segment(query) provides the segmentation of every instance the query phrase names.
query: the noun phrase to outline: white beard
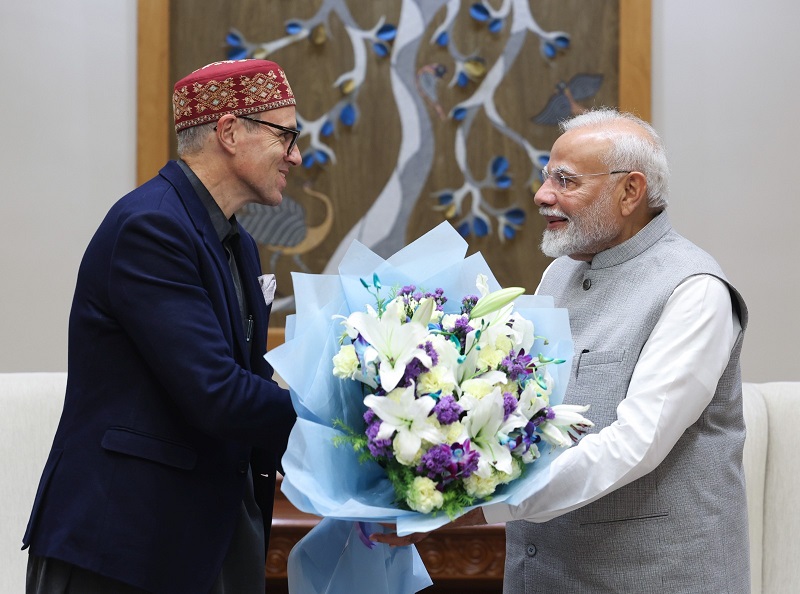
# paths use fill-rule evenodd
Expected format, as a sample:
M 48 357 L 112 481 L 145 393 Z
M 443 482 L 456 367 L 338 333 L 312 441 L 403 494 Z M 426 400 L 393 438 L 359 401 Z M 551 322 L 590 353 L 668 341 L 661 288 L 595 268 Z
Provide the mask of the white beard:
M 608 189 L 602 193 L 600 197 L 581 212 L 571 217 L 567 217 L 568 223 L 565 228 L 557 230 L 545 229 L 540 247 L 544 254 L 554 258 L 575 254 L 598 253 L 618 232 L 608 214 L 608 206 L 611 202 L 612 192 Z M 543 215 L 566 216 L 556 210 L 542 207 L 539 212 Z

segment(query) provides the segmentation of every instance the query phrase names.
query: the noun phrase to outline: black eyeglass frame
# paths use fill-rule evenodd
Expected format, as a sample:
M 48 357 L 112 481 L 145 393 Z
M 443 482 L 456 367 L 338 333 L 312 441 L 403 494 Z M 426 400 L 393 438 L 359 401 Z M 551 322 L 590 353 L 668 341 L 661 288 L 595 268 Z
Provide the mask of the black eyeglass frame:
M 291 128 L 272 123 L 264 120 L 255 119 L 247 116 L 237 115 L 237 118 L 243 119 L 273 128 L 292 135 L 286 154 L 288 156 L 291 154 L 296 144 L 298 138 L 301 132 L 299 129 Z

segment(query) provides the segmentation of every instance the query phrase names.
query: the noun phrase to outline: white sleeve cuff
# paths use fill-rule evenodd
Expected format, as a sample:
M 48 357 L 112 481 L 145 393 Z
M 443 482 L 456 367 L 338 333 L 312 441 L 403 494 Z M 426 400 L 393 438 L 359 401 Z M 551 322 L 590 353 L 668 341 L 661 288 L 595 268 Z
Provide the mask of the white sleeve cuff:
M 482 507 L 483 514 L 487 524 L 495 524 L 504 523 L 515 519 L 511 513 L 511 506 L 503 503 L 498 503 Z

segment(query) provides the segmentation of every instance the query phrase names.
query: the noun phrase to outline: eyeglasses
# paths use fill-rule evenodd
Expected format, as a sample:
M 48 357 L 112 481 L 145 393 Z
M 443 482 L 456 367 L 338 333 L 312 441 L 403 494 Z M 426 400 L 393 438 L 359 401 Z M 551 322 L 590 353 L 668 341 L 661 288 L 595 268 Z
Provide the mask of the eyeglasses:
M 618 170 L 607 172 L 584 174 L 565 174 L 562 170 L 557 170 L 551 173 L 545 167 L 541 171 L 542 184 L 546 183 L 548 179 L 552 179 L 564 190 L 566 190 L 568 186 L 568 181 L 572 181 L 574 178 L 583 177 L 587 177 L 618 174 L 621 173 L 632 173 L 628 170 Z
M 262 120 L 256 119 L 250 117 L 237 115 L 236 118 L 245 119 L 255 123 L 270 127 L 281 131 L 284 143 L 286 142 L 287 136 L 285 135 L 290 135 L 289 142 L 286 153 L 287 156 L 291 154 L 296 144 L 300 131 L 298 129 L 286 127 Z

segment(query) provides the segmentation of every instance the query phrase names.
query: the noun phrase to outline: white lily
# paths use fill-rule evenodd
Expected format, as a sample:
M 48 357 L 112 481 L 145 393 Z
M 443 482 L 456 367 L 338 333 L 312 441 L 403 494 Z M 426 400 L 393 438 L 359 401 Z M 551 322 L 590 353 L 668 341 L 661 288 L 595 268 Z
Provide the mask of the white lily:
M 520 414 L 511 414 L 508 419 L 504 419 L 505 414 L 502 395 L 499 388 L 495 388 L 492 393 L 479 400 L 463 422 L 471 441 L 471 447 L 479 452 L 480 456 L 476 473 L 480 476 L 486 478 L 490 476 L 492 466 L 503 473 L 512 474 L 512 463 L 511 452 L 505 445 L 501 444 L 498 438 L 508 434 L 514 429 L 525 426 L 528 421 Z
M 573 444 L 577 440 L 570 432 L 571 429 L 577 429 L 580 433 L 584 429 L 594 426 L 592 422 L 581 414 L 589 409 L 589 405 L 568 405 L 563 404 L 553 406 L 552 409 L 555 414 L 554 418 L 546 421 L 541 424 L 538 429 L 543 439 L 554 446 L 559 447 L 567 447 Z
M 408 387 L 395 390 L 386 396 L 367 395 L 363 402 L 382 420 L 376 439 L 389 439 L 394 436 L 393 444 L 396 457 L 401 464 L 411 465 L 424 440 L 434 444 L 443 443 L 444 437 L 434 420 L 429 416 L 436 403 L 430 396 L 414 397 L 415 388 L 413 383 Z
M 519 405 L 518 410 L 529 420 L 538 412 L 542 409 L 547 406 L 548 402 L 539 395 L 539 387 L 535 381 L 528 381 L 519 398 Z
M 350 332 L 354 331 L 365 339 L 376 353 L 380 361 L 379 374 L 382 388 L 388 392 L 394 389 L 402 378 L 408 363 L 416 357 L 427 367 L 431 366 L 430 358 L 420 345 L 428 334 L 427 325 L 433 306 L 421 305 L 410 322 L 404 323 L 401 320 L 404 305 L 398 298 L 388 303 L 381 317 L 362 312 L 353 312 L 344 323 Z

